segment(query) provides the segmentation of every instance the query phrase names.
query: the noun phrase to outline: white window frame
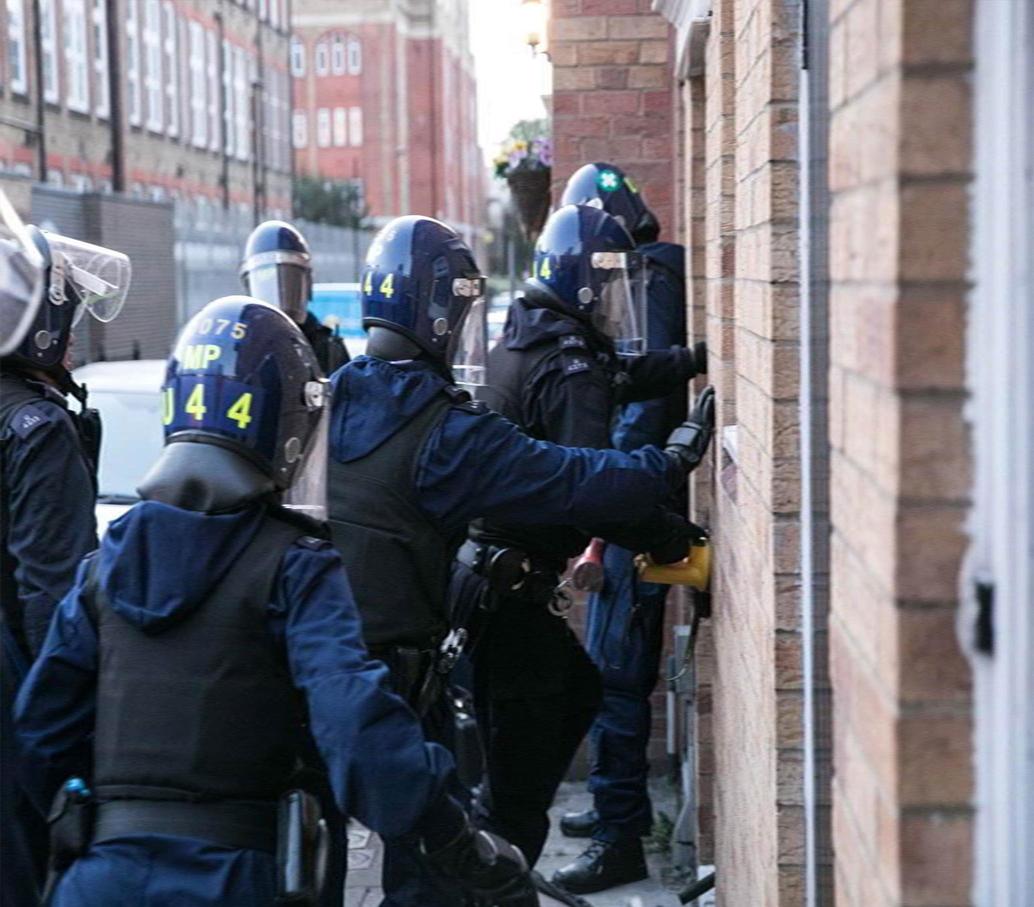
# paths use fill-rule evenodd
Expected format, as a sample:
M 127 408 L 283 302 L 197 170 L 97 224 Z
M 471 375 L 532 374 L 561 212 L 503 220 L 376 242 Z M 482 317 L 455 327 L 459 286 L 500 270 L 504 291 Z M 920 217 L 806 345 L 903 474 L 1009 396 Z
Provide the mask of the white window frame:
M 363 120 L 363 112 L 361 107 L 351 107 L 349 111 L 349 124 L 348 129 L 350 146 L 355 147 L 362 147 L 364 137 Z
M 57 52 L 57 23 L 56 0 L 40 0 L 41 30 L 41 44 L 43 63 L 43 92 L 45 102 L 55 104 L 60 102 L 60 77 L 59 56 Z
M 142 122 L 142 105 L 141 63 L 140 37 L 141 37 L 139 0 L 126 0 L 125 12 L 127 103 L 127 121 L 133 126 L 140 126 Z
M 305 149 L 308 145 L 308 112 L 303 109 L 295 109 L 292 115 L 292 144 L 294 149 Z
M 110 90 L 108 60 L 108 42 L 106 4 L 105 0 L 92 0 L 91 20 L 93 35 L 92 51 L 94 86 L 94 112 L 100 119 L 107 119 L 110 111 L 109 100 Z
M 977 0 L 975 7 L 975 56 L 974 101 L 975 179 L 972 192 L 974 227 L 971 253 L 973 286 L 967 325 L 969 404 L 974 456 L 974 486 L 970 527 L 971 545 L 961 577 L 961 637 L 973 665 L 976 792 L 975 864 L 973 902 L 980 907 L 1015 907 L 1034 903 L 1034 685 L 1034 474 L 1029 466 L 1034 462 L 1034 116 L 1034 11 L 1029 3 Z M 978 581 L 992 588 L 993 652 L 975 651 L 973 631 Z
M 164 0 L 162 7 L 165 90 L 167 106 L 167 117 L 166 132 L 169 137 L 177 138 L 180 132 L 179 61 L 177 18 L 175 8 L 171 0 Z
M 333 75 L 339 76 L 346 74 L 346 65 L 345 38 L 341 35 L 334 35 L 331 40 L 331 71 Z
M 65 71 L 66 83 L 66 105 L 69 110 L 81 113 L 90 113 L 90 86 L 89 82 L 90 62 L 88 50 L 87 23 L 85 0 L 63 0 L 62 16 Z
M 234 157 L 236 148 L 234 75 L 235 69 L 235 48 L 228 40 L 224 39 L 222 45 L 223 50 L 222 83 L 222 96 L 225 105 L 222 112 L 223 134 L 223 152 L 230 157 Z
M 323 77 L 329 75 L 329 52 L 328 45 L 326 40 L 322 39 L 316 42 L 314 53 L 314 72 L 316 76 Z
M 348 142 L 348 130 L 347 126 L 348 110 L 342 107 L 336 107 L 333 111 L 333 122 L 332 126 L 333 138 L 333 145 L 336 147 L 346 147 Z
M 207 92 L 208 86 L 206 59 L 206 38 L 204 29 L 200 22 L 192 20 L 189 23 L 189 56 L 191 125 L 190 130 L 191 141 L 194 146 L 203 149 L 207 147 L 209 140 L 208 133 L 209 117 Z
M 347 66 L 348 74 L 355 76 L 360 75 L 362 71 L 362 43 L 360 38 L 354 35 L 350 35 L 347 44 Z
M 306 72 L 306 46 L 304 41 L 298 36 L 292 36 L 290 42 L 290 58 L 291 74 L 293 77 L 300 78 L 304 77 Z
M 205 51 L 207 82 L 208 125 L 208 150 L 219 152 L 222 141 L 220 127 L 222 116 L 220 108 L 222 76 L 219 65 L 219 45 L 216 33 L 211 30 L 205 30 Z
M 26 94 L 28 89 L 26 44 L 25 13 L 25 0 L 7 0 L 7 28 L 8 78 L 11 91 L 17 94 Z M 18 74 L 13 71 L 16 65 Z
M 316 114 L 316 141 L 317 147 L 322 149 L 331 147 L 332 139 L 331 116 L 331 112 L 329 108 L 318 108 Z
M 249 55 L 245 49 L 237 47 L 235 51 L 234 79 L 233 83 L 235 92 L 234 113 L 234 125 L 236 133 L 235 146 L 237 159 L 245 163 L 251 159 L 251 103 Z
M 164 126 L 163 59 L 161 40 L 162 26 L 161 20 L 162 16 L 160 0 L 144 0 L 143 42 L 145 75 L 144 80 L 147 102 L 147 127 L 151 132 L 162 133 Z

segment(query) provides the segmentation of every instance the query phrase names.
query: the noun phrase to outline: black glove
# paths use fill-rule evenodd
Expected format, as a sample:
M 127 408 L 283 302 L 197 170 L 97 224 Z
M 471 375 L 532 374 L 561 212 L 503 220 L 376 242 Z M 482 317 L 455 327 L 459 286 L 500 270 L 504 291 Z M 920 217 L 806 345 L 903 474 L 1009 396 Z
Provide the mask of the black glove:
M 470 894 L 491 904 L 511 907 L 536 907 L 538 898 L 529 875 L 527 863 L 521 851 L 502 838 L 484 830 L 476 830 L 468 824 L 462 833 L 443 849 L 426 854 L 437 870 L 456 882 Z
M 683 560 L 688 556 L 690 547 L 703 545 L 708 541 L 709 537 L 706 531 L 701 527 L 687 520 L 683 520 L 684 525 L 668 540 L 662 544 L 653 547 L 649 552 L 651 560 L 656 564 L 667 564 L 676 563 Z
M 665 447 L 665 452 L 687 473 L 692 471 L 703 459 L 707 451 L 714 430 L 715 418 L 715 393 L 712 386 L 708 386 L 699 395 L 688 420 L 671 433 Z
M 708 372 L 708 350 L 706 341 L 698 341 L 693 347 L 694 362 L 697 375 L 706 375 Z

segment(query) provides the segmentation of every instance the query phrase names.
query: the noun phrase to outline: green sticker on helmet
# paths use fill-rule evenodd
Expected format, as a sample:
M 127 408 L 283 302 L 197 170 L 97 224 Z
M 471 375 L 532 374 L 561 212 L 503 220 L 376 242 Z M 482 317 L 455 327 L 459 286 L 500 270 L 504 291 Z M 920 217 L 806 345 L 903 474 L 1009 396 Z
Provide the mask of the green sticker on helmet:
M 621 182 L 620 176 L 612 170 L 602 170 L 597 177 L 597 183 L 600 189 L 607 192 L 613 192 L 620 188 Z

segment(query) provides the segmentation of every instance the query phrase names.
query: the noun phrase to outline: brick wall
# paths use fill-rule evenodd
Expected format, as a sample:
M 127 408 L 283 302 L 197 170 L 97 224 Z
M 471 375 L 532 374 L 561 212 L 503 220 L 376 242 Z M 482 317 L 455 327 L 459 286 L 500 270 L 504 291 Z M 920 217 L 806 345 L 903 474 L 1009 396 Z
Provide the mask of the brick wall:
M 558 199 L 570 174 L 584 163 L 603 160 L 621 166 L 636 180 L 646 200 L 662 224 L 662 238 L 677 240 L 674 233 L 676 171 L 673 127 L 675 88 L 671 78 L 671 38 L 668 23 L 651 11 L 651 0 L 554 0 L 549 46 L 553 64 L 553 123 L 555 142 L 554 197 Z
M 955 643 L 955 602 L 970 466 L 961 409 L 968 232 L 970 0 L 837 0 L 831 4 L 831 268 L 832 272 L 830 397 L 833 508 L 831 654 L 836 700 L 834 814 L 838 905 L 968 905 L 971 863 L 969 670 Z

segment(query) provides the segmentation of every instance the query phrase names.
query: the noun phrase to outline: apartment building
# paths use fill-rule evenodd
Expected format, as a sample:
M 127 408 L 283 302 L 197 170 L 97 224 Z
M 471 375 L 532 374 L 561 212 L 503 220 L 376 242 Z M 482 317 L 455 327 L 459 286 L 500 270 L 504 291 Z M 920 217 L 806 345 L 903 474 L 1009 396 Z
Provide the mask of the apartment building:
M 292 130 L 297 175 L 358 184 L 374 224 L 405 213 L 426 214 L 447 221 L 473 241 L 481 218 L 486 178 L 477 139 L 476 87 L 470 46 L 468 0 L 318 0 L 293 0 L 291 66 L 295 85 Z

